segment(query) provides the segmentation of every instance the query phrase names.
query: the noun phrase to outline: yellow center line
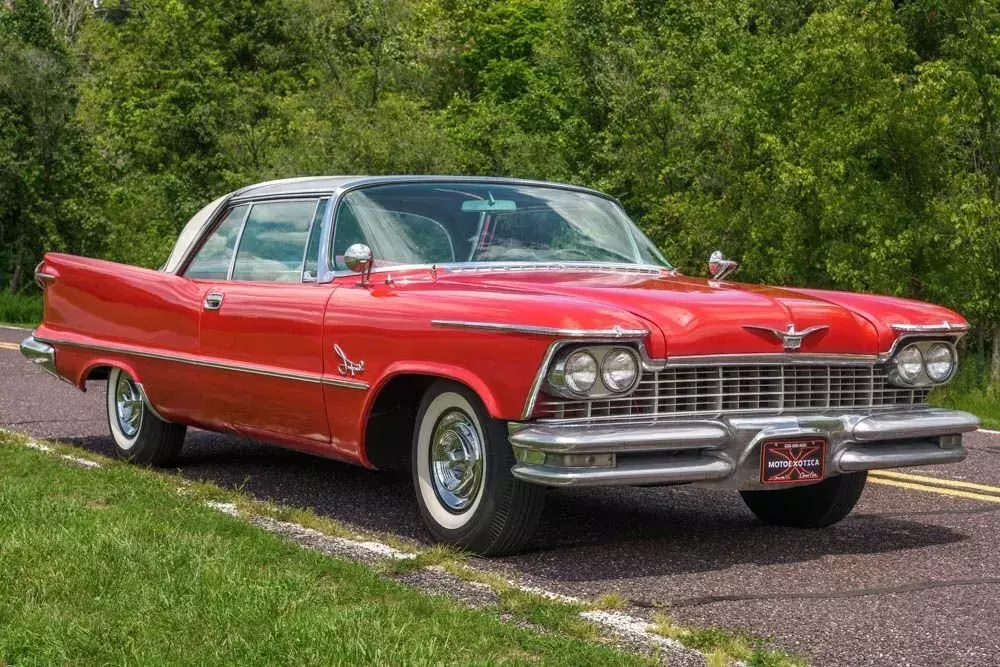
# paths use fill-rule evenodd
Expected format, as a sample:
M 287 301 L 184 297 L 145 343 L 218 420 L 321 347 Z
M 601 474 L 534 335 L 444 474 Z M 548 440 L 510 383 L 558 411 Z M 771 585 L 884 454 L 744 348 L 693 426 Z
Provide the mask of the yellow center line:
M 877 477 L 870 476 L 868 480 L 872 483 L 897 487 L 902 489 L 923 491 L 947 496 L 1000 504 L 1000 497 L 947 488 L 937 487 L 915 483 L 898 481 Z
M 15 343 L 0 342 L 0 349 L 19 350 L 19 345 Z
M 995 494 L 1000 494 L 1000 486 L 992 486 L 988 485 L 936 477 L 904 473 L 893 471 L 882 470 L 869 472 L 871 477 L 878 477 L 900 481 L 918 483 L 927 485 L 972 490 Z

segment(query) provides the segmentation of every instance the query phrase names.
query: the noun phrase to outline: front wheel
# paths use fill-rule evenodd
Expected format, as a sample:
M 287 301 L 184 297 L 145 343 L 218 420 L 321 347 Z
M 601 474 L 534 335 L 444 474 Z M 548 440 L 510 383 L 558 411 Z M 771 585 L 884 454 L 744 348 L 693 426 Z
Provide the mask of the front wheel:
M 109 374 L 107 389 L 107 410 L 109 425 L 117 456 L 137 463 L 155 466 L 165 466 L 173 462 L 181 450 L 186 430 L 184 425 L 165 422 L 150 410 L 137 383 L 128 373 L 118 368 L 113 368 Z
M 866 484 L 867 472 L 863 471 L 831 477 L 816 484 L 777 490 L 742 491 L 741 495 L 746 505 L 759 519 L 769 524 L 805 528 L 822 528 L 837 523 L 850 513 L 858 501 Z
M 508 440 L 505 422 L 490 418 L 475 393 L 455 382 L 441 380 L 434 383 L 423 396 L 417 415 L 412 454 L 412 475 L 418 504 L 425 523 L 435 539 L 483 555 L 496 555 L 514 552 L 521 548 L 535 530 L 543 507 L 545 489 L 516 480 L 511 473 L 515 460 Z

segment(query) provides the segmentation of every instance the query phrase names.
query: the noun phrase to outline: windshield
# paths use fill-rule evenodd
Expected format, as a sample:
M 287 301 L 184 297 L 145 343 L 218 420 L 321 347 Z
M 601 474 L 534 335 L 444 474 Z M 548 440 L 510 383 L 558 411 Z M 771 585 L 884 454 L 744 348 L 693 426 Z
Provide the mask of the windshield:
M 670 266 L 660 253 L 613 201 L 588 193 L 552 187 L 486 183 L 413 183 L 372 187 L 348 192 L 337 212 L 331 255 L 335 270 L 344 270 L 343 254 L 350 245 L 361 242 L 371 247 L 377 265 L 412 264 L 442 264 L 460 262 L 605 262 Z

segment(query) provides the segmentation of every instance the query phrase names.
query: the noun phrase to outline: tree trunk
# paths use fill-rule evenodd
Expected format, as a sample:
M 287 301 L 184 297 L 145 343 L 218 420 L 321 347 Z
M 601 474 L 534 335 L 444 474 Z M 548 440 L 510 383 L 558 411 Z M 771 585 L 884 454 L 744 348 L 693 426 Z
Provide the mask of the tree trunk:
M 991 363 L 990 384 L 992 388 L 1000 388 L 1000 326 L 993 331 Z
M 21 276 L 22 270 L 22 266 L 19 262 L 15 267 L 10 280 L 8 290 L 12 294 L 17 294 L 20 290 Z

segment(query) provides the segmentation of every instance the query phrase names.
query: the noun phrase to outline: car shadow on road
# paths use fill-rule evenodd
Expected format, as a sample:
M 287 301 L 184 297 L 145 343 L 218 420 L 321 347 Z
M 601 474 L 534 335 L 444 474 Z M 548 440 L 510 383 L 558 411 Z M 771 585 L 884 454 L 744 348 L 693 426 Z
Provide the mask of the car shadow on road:
M 688 487 L 551 490 L 539 530 L 525 553 L 492 561 L 494 565 L 565 582 L 602 580 L 715 571 L 744 564 L 769 565 L 810 561 L 824 556 L 876 554 L 953 543 L 969 539 L 964 533 L 941 526 L 860 511 L 834 527 L 821 530 L 799 530 L 764 526 L 751 515 L 735 492 L 710 491 Z M 420 520 L 408 474 L 376 472 L 247 440 L 200 431 L 190 431 L 176 472 L 187 477 L 241 490 L 264 500 L 310 509 L 323 516 L 367 530 L 397 534 L 423 542 L 430 541 Z M 69 443 L 106 455 L 113 455 L 110 437 L 64 438 Z

